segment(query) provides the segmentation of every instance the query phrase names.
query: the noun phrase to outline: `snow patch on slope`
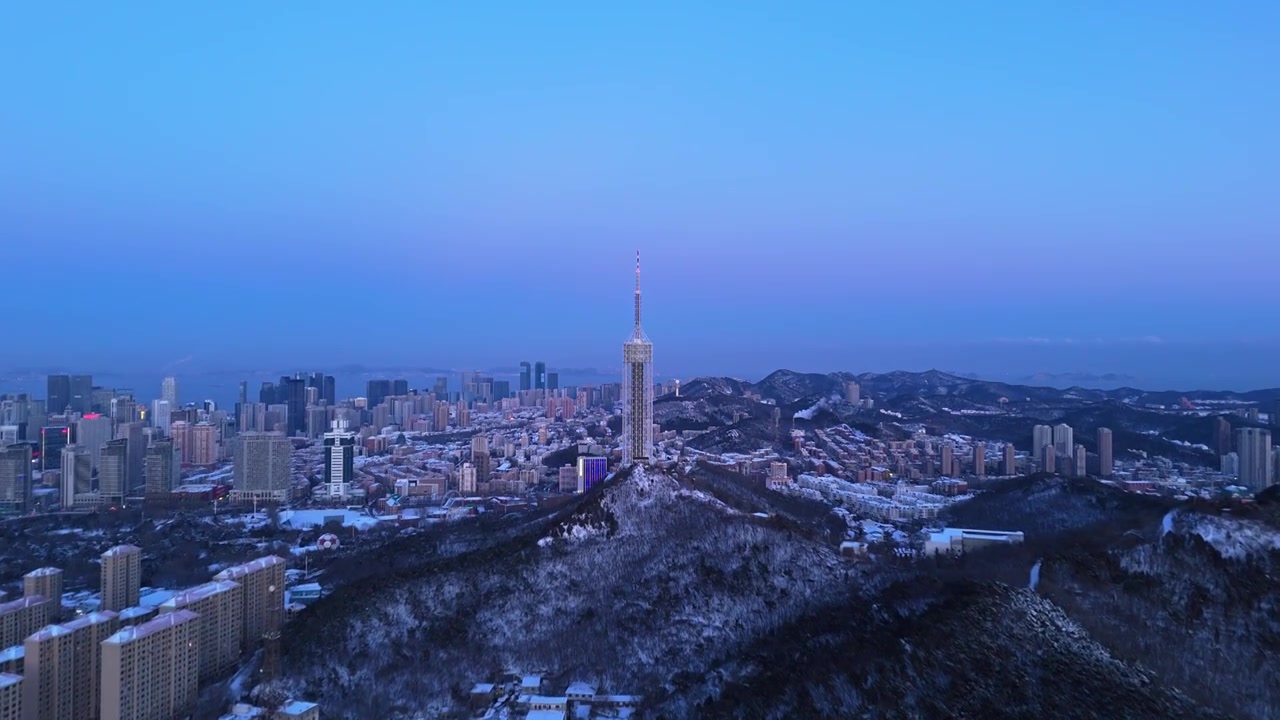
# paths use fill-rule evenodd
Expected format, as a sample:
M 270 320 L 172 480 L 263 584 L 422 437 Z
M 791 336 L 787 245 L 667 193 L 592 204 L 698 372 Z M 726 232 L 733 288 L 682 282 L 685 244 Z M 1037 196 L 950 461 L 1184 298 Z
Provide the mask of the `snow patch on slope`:
M 1222 557 L 1237 560 L 1244 559 L 1251 555 L 1265 554 L 1274 551 L 1280 551 L 1280 534 L 1260 523 L 1224 516 L 1205 515 L 1196 513 L 1180 513 L 1173 521 L 1175 532 L 1197 535 L 1216 549 Z

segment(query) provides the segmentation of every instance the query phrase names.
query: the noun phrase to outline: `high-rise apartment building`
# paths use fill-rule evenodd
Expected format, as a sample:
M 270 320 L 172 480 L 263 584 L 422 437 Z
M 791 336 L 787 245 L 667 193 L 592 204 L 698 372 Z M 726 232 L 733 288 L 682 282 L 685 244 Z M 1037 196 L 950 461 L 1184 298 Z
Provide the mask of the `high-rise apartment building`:
M 6 648 L 22 644 L 24 639 L 50 622 L 54 600 L 41 596 L 30 596 L 0 604 L 0 648 Z
M 118 612 L 137 605 L 140 597 L 142 552 L 140 548 L 130 545 L 118 545 L 101 554 L 101 596 L 100 609 Z
M 1114 468 L 1112 436 L 1112 432 L 1109 428 L 1101 427 L 1097 429 L 1097 449 L 1099 461 L 1099 476 L 1105 478 L 1112 476 Z
M 344 501 L 348 498 L 354 475 L 355 434 L 349 431 L 347 420 L 335 420 L 331 431 L 324 434 L 323 440 L 324 450 L 324 481 L 323 490 L 325 495 L 333 500 Z
M 488 437 L 482 434 L 474 436 L 471 441 L 471 464 L 475 467 L 477 483 L 486 483 L 491 480 L 490 471 L 490 455 Z
M 953 470 L 953 449 L 949 443 L 944 443 L 941 448 L 940 452 L 941 458 L 941 467 L 940 471 L 943 476 L 951 477 L 957 474 Z
M 450 406 L 448 401 L 437 401 L 434 410 L 434 419 L 433 428 L 435 432 L 443 432 L 448 429 L 450 417 Z
M 201 422 L 190 428 L 189 437 L 191 447 L 190 452 L 190 463 L 199 466 L 206 466 L 213 465 L 218 462 L 220 453 L 217 428 L 207 422 Z
M 165 377 L 162 382 L 160 399 L 168 402 L 171 408 L 175 408 L 180 407 L 178 388 L 178 383 L 175 377 Z
M 1017 474 L 1016 457 L 1016 449 L 1012 443 L 1006 443 L 1004 446 L 1004 453 L 1002 473 L 1007 476 L 1012 476 Z
M 1264 489 L 1272 483 L 1274 474 L 1272 466 L 1273 456 L 1270 431 L 1262 428 L 1243 428 L 1237 431 L 1237 444 L 1239 460 L 1239 483 L 1257 492 Z
M 856 405 L 861 402 L 860 391 L 860 384 L 854 381 L 848 381 L 846 384 L 846 401 L 851 404 Z
M 254 432 L 241 434 L 236 438 L 234 464 L 234 491 L 239 499 L 250 499 L 282 502 L 287 499 L 290 489 L 290 456 L 293 443 L 281 433 Z
M 1071 458 L 1075 446 L 1073 434 L 1073 429 L 1065 423 L 1054 426 L 1053 431 L 1053 442 L 1057 456 L 1067 458 Z
M 176 420 L 171 423 L 167 433 L 168 437 L 172 439 L 176 452 L 183 464 L 191 464 L 191 455 L 192 445 L 190 432 L 191 426 L 186 420 Z
M 61 600 L 63 593 L 63 574 L 61 569 L 53 567 L 45 567 L 27 573 L 23 579 L 23 597 L 41 597 L 50 599 L 54 601 L 54 605 L 51 610 L 52 620 L 57 620 L 61 615 Z
M 283 620 L 284 606 L 285 560 L 276 556 L 267 556 L 245 564 L 226 569 L 216 575 L 214 580 L 222 582 L 231 581 L 243 586 L 242 621 L 243 630 L 242 651 L 256 647 L 266 633 L 280 630 Z
M 213 581 L 179 593 L 159 607 L 160 614 L 188 610 L 199 615 L 197 644 L 199 660 L 199 676 L 201 681 L 212 679 L 227 673 L 237 666 L 243 644 L 244 600 L 244 588 L 234 581 Z
M 1077 444 L 1074 449 L 1073 462 L 1073 473 L 1075 476 L 1082 477 L 1087 475 L 1087 452 L 1083 444 Z
M 1053 445 L 1053 430 L 1051 426 L 1045 425 L 1036 425 L 1033 429 L 1032 451 L 1033 461 L 1038 464 L 1042 463 L 1044 447 Z
M 166 433 L 168 432 L 171 424 L 174 407 L 168 401 L 157 399 L 152 402 L 151 416 L 150 418 L 152 426 L 159 429 Z
M 986 468 L 986 448 L 984 443 L 975 443 L 973 450 L 973 455 L 974 475 L 980 478 L 985 476 Z
M 631 337 L 624 343 L 623 404 L 623 417 L 621 437 L 624 463 L 646 463 L 653 451 L 653 346 L 642 328 L 641 314 L 640 259 L 637 251 L 634 299 L 634 327 Z
M 117 613 L 109 611 L 98 611 L 61 625 L 49 625 L 27 637 L 24 643 L 24 715 L 27 720 L 57 720 L 100 717 L 101 696 L 101 644 L 120 629 Z
M 1040 467 L 1040 471 L 1047 473 L 1056 473 L 1057 469 L 1057 464 L 1056 451 L 1054 445 L 1050 444 L 1043 447 Z
M 32 467 L 31 445 L 24 443 L 11 445 L 0 449 L 0 512 L 25 513 L 33 507 Z
M 180 610 L 162 615 L 147 622 L 120 630 L 105 640 L 101 646 L 101 720 L 157 720 L 184 716 L 193 709 L 197 698 L 199 679 L 199 617 L 192 611 Z
M 532 389 L 532 384 L 531 365 L 527 360 L 520 363 L 519 391 L 527 391 Z
M 23 720 L 23 676 L 16 674 L 0 672 L 0 720 Z
M 129 473 L 129 441 L 125 439 L 116 439 L 108 442 L 101 454 L 99 474 L 99 494 L 103 502 L 109 504 L 121 504 L 133 485 Z
M 181 474 L 180 466 L 181 462 L 172 440 L 166 438 L 155 441 L 145 452 L 144 463 L 145 492 L 147 497 L 164 498 L 179 485 Z
M 462 464 L 459 473 L 459 493 L 465 496 L 472 496 L 476 494 L 478 488 L 477 471 L 473 464 L 467 462 Z

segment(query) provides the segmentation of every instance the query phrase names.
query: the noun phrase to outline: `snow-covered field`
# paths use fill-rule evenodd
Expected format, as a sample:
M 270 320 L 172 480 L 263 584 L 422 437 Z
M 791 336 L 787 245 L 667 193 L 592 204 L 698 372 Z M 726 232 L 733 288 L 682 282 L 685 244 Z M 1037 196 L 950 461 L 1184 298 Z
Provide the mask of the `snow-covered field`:
M 279 512 L 280 525 L 300 529 L 320 527 L 325 524 L 327 518 L 340 517 L 343 527 L 361 530 L 367 530 L 377 525 L 378 519 L 358 511 L 343 509 L 309 509 L 305 510 L 287 510 Z

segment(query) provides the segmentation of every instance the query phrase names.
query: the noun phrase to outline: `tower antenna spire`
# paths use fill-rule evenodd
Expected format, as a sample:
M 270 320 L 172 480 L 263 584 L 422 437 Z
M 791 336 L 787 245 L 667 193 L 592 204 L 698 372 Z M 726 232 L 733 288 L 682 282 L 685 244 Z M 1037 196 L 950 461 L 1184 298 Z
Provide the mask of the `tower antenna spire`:
M 635 328 L 641 328 L 641 299 L 640 276 L 640 253 L 637 249 L 636 256 L 636 271 L 635 294 Z

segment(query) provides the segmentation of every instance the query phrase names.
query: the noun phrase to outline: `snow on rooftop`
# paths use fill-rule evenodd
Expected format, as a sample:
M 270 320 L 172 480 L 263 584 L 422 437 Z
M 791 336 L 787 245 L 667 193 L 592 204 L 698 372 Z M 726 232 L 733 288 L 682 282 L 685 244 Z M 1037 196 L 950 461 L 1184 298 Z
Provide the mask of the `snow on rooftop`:
M 159 607 L 176 595 L 179 591 L 164 589 L 143 588 L 139 600 L 139 606 L 146 607 Z
M 21 659 L 25 657 L 25 645 L 15 645 L 0 652 L 0 663 L 10 662 L 11 661 Z
M 54 567 L 46 567 L 33 570 L 24 577 L 41 577 L 57 575 L 61 574 L 61 570 Z
M 33 595 L 17 599 L 6 603 L 0 604 L 0 615 L 25 609 L 48 601 L 41 595 Z
M 22 676 L 18 675 L 4 673 L 0 673 L 0 688 L 6 688 L 17 684 L 23 681 Z
M 281 712 L 288 714 L 299 715 L 318 707 L 316 703 L 294 700 L 287 703 L 281 708 Z
M 532 710 L 526 715 L 526 720 L 565 720 L 567 714 L 562 710 L 556 710 L 543 709 L 539 710 Z
M 113 547 L 102 553 L 102 557 L 116 556 L 142 552 L 140 548 L 132 545 L 125 544 Z
M 161 615 L 156 618 L 136 626 L 125 628 L 105 640 L 104 643 L 121 644 L 134 641 L 154 633 L 168 629 L 196 619 L 200 617 L 195 613 L 187 610 L 178 610 L 178 611 Z
M 181 607 L 207 598 L 216 594 L 240 587 L 239 583 L 228 580 L 215 580 L 178 593 L 161 604 L 167 608 Z
M 256 559 L 247 563 L 228 568 L 217 574 L 215 580 L 231 580 L 235 578 L 243 577 L 250 574 L 286 562 L 278 556 L 271 555 Z

